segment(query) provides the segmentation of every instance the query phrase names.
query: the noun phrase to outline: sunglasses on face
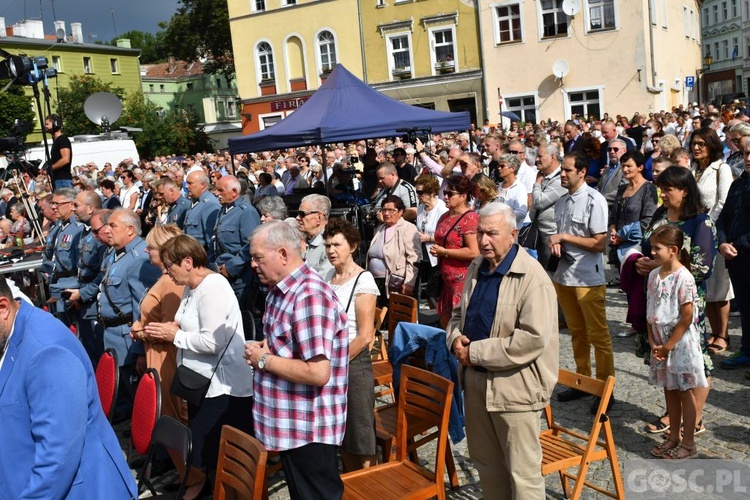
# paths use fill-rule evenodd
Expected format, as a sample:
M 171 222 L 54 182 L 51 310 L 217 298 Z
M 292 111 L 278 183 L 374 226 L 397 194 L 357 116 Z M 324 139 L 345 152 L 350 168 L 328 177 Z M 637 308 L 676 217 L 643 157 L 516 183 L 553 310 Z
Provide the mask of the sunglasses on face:
M 609 149 L 608 147 L 608 151 L 613 152 L 619 152 L 620 148 L 614 147 L 610 147 Z

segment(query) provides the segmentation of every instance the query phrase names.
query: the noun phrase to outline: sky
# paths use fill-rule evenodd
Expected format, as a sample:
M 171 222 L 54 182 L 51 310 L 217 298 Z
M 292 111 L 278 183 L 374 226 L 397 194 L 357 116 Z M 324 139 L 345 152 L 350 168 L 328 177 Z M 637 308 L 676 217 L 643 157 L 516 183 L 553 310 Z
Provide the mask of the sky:
M 125 32 L 135 30 L 153 33 L 159 31 L 158 22 L 168 21 L 178 8 L 179 0 L 35 0 L 0 0 L 0 17 L 5 17 L 6 27 L 26 19 L 44 19 L 45 34 L 54 34 L 53 20 L 65 20 L 67 34 L 71 34 L 70 22 L 81 22 L 85 42 L 108 41 Z M 114 8 L 114 23 L 112 12 Z

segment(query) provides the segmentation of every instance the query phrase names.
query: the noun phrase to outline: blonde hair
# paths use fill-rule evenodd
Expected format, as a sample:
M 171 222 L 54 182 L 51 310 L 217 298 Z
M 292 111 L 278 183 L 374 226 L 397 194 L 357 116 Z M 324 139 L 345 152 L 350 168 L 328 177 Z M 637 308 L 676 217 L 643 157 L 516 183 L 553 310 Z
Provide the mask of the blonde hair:
M 158 251 L 167 241 L 176 236 L 182 234 L 182 230 L 175 224 L 167 224 L 163 225 L 157 225 L 148 233 L 145 239 L 148 246 Z

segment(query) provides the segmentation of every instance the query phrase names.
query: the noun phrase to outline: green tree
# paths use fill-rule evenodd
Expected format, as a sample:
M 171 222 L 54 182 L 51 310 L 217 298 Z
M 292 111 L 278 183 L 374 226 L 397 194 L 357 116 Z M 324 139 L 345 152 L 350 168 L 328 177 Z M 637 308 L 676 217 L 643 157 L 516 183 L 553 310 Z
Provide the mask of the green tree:
M 128 96 L 126 109 L 121 121 L 121 126 L 138 127 L 143 131 L 135 134 L 134 139 L 141 157 L 148 158 L 180 152 L 189 154 L 212 149 L 212 142 L 195 116 L 182 111 L 173 111 L 165 114 L 153 103 L 145 98 L 142 92 L 138 91 Z
M 32 107 L 32 99 L 25 94 L 23 86 L 17 85 L 12 85 L 4 92 L 0 92 L 0 136 L 5 137 L 9 135 L 16 119 L 31 123 L 32 129 L 35 116 Z M 4 80 L 1 84 L 7 84 Z M 30 133 L 31 129 L 26 132 Z
M 124 96 L 124 89 L 105 82 L 91 75 L 71 75 L 68 88 L 60 88 L 58 92 L 58 112 L 63 119 L 65 134 L 69 136 L 84 134 L 96 134 L 100 133 L 99 127 L 87 118 L 84 111 L 84 103 L 89 96 L 95 93 L 105 91 L 116 95 L 122 100 Z M 116 124 L 120 124 L 119 119 Z
M 164 41 L 165 35 L 163 29 L 155 34 L 135 30 L 131 30 L 116 37 L 105 44 L 116 47 L 118 39 L 129 39 L 132 48 L 141 49 L 140 64 L 152 64 L 162 62 L 166 60 L 168 56 L 168 49 Z
M 235 72 L 231 41 L 227 2 L 212 0 L 181 0 L 181 5 L 166 26 L 166 32 L 165 41 L 167 46 L 171 48 L 172 55 L 180 60 L 194 61 L 201 57 L 205 57 L 208 61 L 204 66 L 204 72 L 212 74 L 220 74 L 232 79 Z

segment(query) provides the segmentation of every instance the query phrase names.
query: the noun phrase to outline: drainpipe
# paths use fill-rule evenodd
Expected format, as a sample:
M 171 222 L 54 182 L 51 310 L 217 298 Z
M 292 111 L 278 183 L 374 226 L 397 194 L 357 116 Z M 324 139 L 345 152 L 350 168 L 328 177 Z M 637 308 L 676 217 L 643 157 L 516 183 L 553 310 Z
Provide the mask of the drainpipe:
M 485 56 L 483 48 L 483 35 L 481 19 L 481 0 L 477 0 L 476 19 L 477 20 L 479 43 L 478 43 L 482 76 L 481 77 L 481 90 L 484 102 L 484 116 L 482 120 L 477 119 L 477 126 L 479 127 L 480 123 L 484 124 L 484 120 L 489 119 L 489 100 L 487 95 L 486 82 L 486 78 L 484 74 L 484 68 L 486 68 L 485 60 Z
M 647 80 L 647 89 L 650 93 L 659 94 L 664 90 L 656 86 L 657 73 L 655 67 L 655 55 L 653 22 L 652 7 L 654 0 L 648 0 L 648 12 L 649 38 L 650 52 L 651 74 L 651 80 L 653 85 L 649 85 Z
M 360 42 L 361 52 L 362 68 L 363 72 L 363 81 L 369 84 L 367 76 L 367 67 L 364 38 L 363 29 L 362 11 L 361 4 L 361 0 L 357 0 L 358 17 Z

